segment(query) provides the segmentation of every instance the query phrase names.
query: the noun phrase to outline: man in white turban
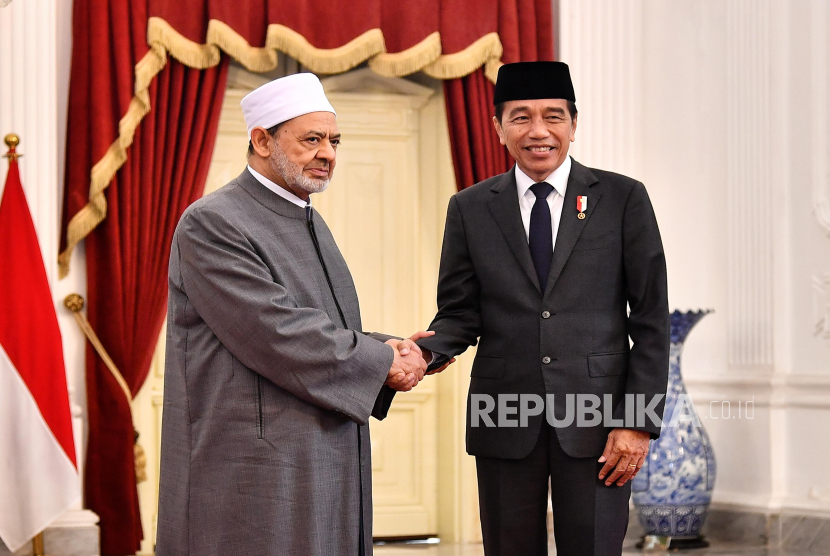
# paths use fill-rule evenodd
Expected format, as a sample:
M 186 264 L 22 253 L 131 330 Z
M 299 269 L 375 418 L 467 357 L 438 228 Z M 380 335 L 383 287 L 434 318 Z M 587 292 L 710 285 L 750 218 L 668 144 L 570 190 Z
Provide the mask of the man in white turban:
M 311 74 L 298 74 L 267 83 L 241 101 L 249 133 L 248 168 L 226 186 L 190 206 L 182 216 L 173 239 L 169 271 L 169 301 L 157 545 L 158 556 L 225 556 L 233 554 L 325 556 L 371 554 L 372 522 L 369 417 L 384 418 L 395 390 L 409 390 L 423 378 L 426 365 L 414 340 L 428 335 L 421 332 L 406 340 L 362 332 L 358 302 L 351 275 L 324 220 L 312 209 L 310 195 L 325 190 L 333 173 L 340 136 L 334 112 L 318 79 Z

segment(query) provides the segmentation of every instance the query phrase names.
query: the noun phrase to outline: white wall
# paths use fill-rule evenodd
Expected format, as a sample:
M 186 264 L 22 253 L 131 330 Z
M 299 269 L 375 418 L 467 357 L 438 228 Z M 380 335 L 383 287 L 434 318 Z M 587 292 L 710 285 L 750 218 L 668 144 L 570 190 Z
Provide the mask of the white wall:
M 684 357 L 684 376 L 714 443 L 720 469 L 714 499 L 721 505 L 830 514 L 830 479 L 822 465 L 830 456 L 826 432 L 830 427 L 830 251 L 830 188 L 828 84 L 830 8 L 821 0 L 561 0 L 560 58 L 571 65 L 580 113 L 574 156 L 583 163 L 632 175 L 646 183 L 656 209 L 668 258 L 670 304 L 678 309 L 714 308 L 716 313 L 704 319 L 689 337 Z M 738 401 L 755 399 L 755 419 L 719 419 L 722 400 L 731 401 L 734 415 Z
M 784 306 L 781 330 L 785 347 L 782 371 L 806 383 L 795 395 L 798 406 L 788 412 L 784 432 L 790 443 L 783 465 L 787 468 L 785 503 L 797 506 L 827 510 L 830 506 L 830 480 L 824 463 L 830 459 L 830 444 L 827 431 L 830 427 L 830 287 L 830 145 L 828 141 L 830 89 L 830 8 L 825 0 L 800 0 L 793 2 L 782 22 L 782 33 L 789 37 L 780 80 L 788 113 L 785 141 L 788 161 L 784 185 L 790 193 L 786 219 L 789 223 L 787 248 L 781 254 L 789 303 Z

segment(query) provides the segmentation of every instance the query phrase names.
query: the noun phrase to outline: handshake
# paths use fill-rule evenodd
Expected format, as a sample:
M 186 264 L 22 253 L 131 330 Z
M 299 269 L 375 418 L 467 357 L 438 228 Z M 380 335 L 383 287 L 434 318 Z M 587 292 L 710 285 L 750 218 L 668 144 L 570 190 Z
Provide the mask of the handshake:
M 420 339 L 434 335 L 434 332 L 419 331 L 408 339 L 398 340 L 389 340 L 385 343 L 391 346 L 394 351 L 394 359 L 386 380 L 384 384 L 397 391 L 408 391 L 415 387 L 427 374 L 435 374 L 440 372 L 456 360 L 453 358 L 442 366 L 427 373 L 427 367 L 432 360 L 432 353 L 427 350 L 423 350 L 414 342 Z

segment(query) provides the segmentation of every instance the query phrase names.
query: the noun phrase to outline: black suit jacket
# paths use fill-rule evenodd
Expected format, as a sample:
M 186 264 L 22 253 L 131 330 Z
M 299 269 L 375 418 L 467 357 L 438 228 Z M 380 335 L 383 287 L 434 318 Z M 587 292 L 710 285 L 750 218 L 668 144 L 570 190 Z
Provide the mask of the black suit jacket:
M 647 404 L 655 394 L 666 394 L 670 343 L 665 258 L 654 212 L 643 184 L 625 176 L 587 168 L 573 160 L 546 290 L 541 292 L 522 223 L 514 171 L 490 178 L 454 195 L 450 200 L 442 249 L 438 290 L 438 313 L 429 328 L 437 333 L 417 343 L 437 354 L 452 357 L 481 341 L 471 372 L 470 394 L 521 394 L 554 394 L 556 418 L 565 418 L 565 394 L 611 394 L 613 417 L 625 417 L 626 394 L 645 394 Z M 530 418 L 526 427 L 471 427 L 468 395 L 467 426 L 467 452 L 477 456 L 519 459 L 531 453 L 545 414 Z M 579 427 L 574 424 L 556 430 L 562 449 L 572 457 L 597 457 L 602 453 L 610 429 L 603 426 Z M 588 196 L 586 218 L 578 219 L 576 196 Z M 661 429 L 647 421 L 643 426 L 627 427 L 648 431 L 656 439 Z M 662 399 L 655 412 L 662 417 Z

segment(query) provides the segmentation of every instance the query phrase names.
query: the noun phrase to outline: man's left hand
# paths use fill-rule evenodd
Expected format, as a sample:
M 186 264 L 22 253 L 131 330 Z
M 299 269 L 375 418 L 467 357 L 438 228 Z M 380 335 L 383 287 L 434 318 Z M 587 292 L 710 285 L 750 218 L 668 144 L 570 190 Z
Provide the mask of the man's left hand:
M 609 433 L 605 449 L 598 461 L 605 464 L 599 474 L 599 480 L 605 479 L 605 485 L 610 486 L 613 482 L 618 486 L 622 486 L 628 481 L 633 478 L 643 465 L 649 449 L 649 442 L 650 436 L 648 432 L 628 429 L 616 428 Z

